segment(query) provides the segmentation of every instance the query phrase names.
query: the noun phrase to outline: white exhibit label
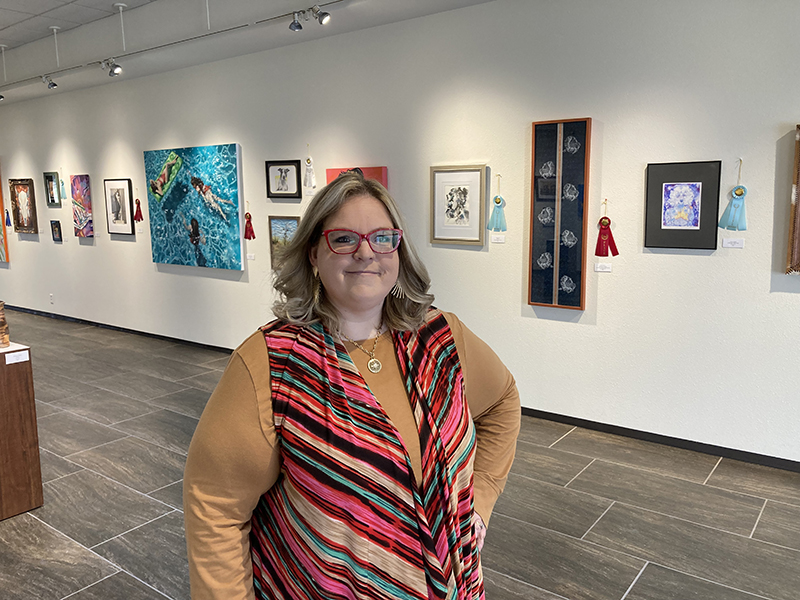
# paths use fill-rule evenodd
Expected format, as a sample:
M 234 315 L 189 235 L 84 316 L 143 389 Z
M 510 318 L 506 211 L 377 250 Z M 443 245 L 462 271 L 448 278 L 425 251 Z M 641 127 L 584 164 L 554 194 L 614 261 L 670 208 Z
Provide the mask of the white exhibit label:
M 247 260 L 255 260 L 255 254 L 251 253 L 248 253 L 246 256 Z
M 505 243 L 505 235 L 501 234 L 492 234 L 491 237 L 491 242 L 494 243 Z
M 6 364 L 8 365 L 17 363 L 26 362 L 30 360 L 29 351 L 25 349 L 24 351 L 20 351 L 6 354 Z
M 722 238 L 722 248 L 744 248 L 744 238 Z
M 610 263 L 595 263 L 594 268 L 595 272 L 612 272 L 612 264 Z

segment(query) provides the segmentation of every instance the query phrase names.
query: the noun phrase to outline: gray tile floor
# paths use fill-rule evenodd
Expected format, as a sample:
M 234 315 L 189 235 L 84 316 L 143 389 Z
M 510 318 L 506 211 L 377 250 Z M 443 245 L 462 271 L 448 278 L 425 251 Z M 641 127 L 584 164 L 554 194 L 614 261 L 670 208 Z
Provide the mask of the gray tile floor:
M 488 600 L 744 600 L 748 599 L 795 600 L 800 589 L 800 475 L 525 417 L 511 478 L 490 522 L 483 560 Z M 4 600 L 116 600 L 189 599 L 181 507 L 181 479 L 188 443 L 204 405 L 226 362 L 224 353 L 7 310 L 12 340 L 32 346 L 45 499 L 44 507 L 0 522 L 0 597 Z

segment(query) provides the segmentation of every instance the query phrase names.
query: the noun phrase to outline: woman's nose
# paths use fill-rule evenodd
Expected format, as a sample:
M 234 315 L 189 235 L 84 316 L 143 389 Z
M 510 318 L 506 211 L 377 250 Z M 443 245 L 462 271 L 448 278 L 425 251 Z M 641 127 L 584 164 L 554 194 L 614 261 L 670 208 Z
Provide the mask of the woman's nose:
M 355 253 L 355 257 L 362 260 L 373 258 L 375 255 L 367 240 L 363 238 L 359 247 Z

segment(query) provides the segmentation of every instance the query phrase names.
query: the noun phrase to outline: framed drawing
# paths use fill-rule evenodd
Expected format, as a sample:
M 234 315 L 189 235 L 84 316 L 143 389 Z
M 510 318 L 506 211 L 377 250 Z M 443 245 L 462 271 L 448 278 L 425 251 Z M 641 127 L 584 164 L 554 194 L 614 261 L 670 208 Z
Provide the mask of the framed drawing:
M 300 172 L 301 160 L 289 160 L 285 161 L 266 161 L 267 191 L 268 198 L 295 198 L 300 199 L 302 195 Z
M 14 231 L 18 233 L 38 233 L 38 224 L 35 201 L 35 195 L 33 181 L 32 179 L 9 179 L 10 197 L 11 208 Z
M 10 222 L 10 216 L 7 209 L 5 208 L 3 198 L 2 191 L 0 188 L 0 262 L 10 262 L 9 259 L 7 238 L 6 221 Z
M 484 243 L 485 211 L 486 165 L 471 165 L 467 166 L 439 166 L 431 167 L 431 243 L 444 244 L 477 245 L 481 247 Z
M 53 241 L 57 243 L 63 243 L 61 224 L 59 220 L 51 220 L 50 222 L 52 237 Z
M 372 179 L 376 180 L 388 189 L 388 167 L 356 167 L 361 170 L 365 179 Z M 326 169 L 326 183 L 330 183 L 342 173 L 353 169 L 354 167 L 346 168 Z
M 104 183 L 107 224 L 109 234 L 115 234 L 134 235 L 132 186 L 131 179 L 116 179 L 112 180 L 106 179 Z
M 659 248 L 704 249 L 716 250 L 717 246 L 717 227 L 720 189 L 721 161 L 703 161 L 699 162 L 663 163 L 647 164 L 645 235 L 645 247 Z
M 591 132 L 591 118 L 537 122 L 532 123 L 531 230 L 530 240 L 528 304 L 578 310 L 584 310 L 585 303 L 587 212 Z
M 92 207 L 91 200 L 90 179 L 88 174 L 70 176 L 71 189 L 73 213 L 73 221 L 75 236 L 87 238 L 94 237 Z
M 788 247 L 788 252 L 786 274 L 800 275 L 800 209 L 798 209 L 798 195 L 800 192 L 800 171 L 800 125 L 796 126 L 794 166 L 793 171 L 793 182 L 791 194 L 790 225 Z
M 145 176 L 148 183 L 147 191 L 153 263 L 236 270 L 243 271 L 242 200 L 241 158 L 239 144 L 231 143 L 209 146 L 162 149 L 144 152 Z
M 43 172 L 46 197 L 46 206 L 53 208 L 58 208 L 62 206 L 62 199 L 60 194 L 59 177 L 58 172 Z
M 280 254 L 294 236 L 297 230 L 300 219 L 299 217 L 292 217 L 270 216 L 269 221 L 271 257 L 271 266 L 274 271 L 280 263 Z

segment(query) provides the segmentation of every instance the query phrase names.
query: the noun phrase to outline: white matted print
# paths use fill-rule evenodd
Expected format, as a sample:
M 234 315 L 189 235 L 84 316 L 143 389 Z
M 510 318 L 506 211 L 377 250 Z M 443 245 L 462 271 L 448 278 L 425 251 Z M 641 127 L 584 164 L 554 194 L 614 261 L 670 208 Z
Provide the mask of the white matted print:
M 469 166 L 453 166 L 431 167 L 431 243 L 453 244 L 484 245 L 484 223 L 485 181 L 486 165 L 471 165 Z
M 117 234 L 134 235 L 132 188 L 131 179 L 116 179 L 112 180 L 104 179 L 105 202 L 108 230 L 109 234 Z

